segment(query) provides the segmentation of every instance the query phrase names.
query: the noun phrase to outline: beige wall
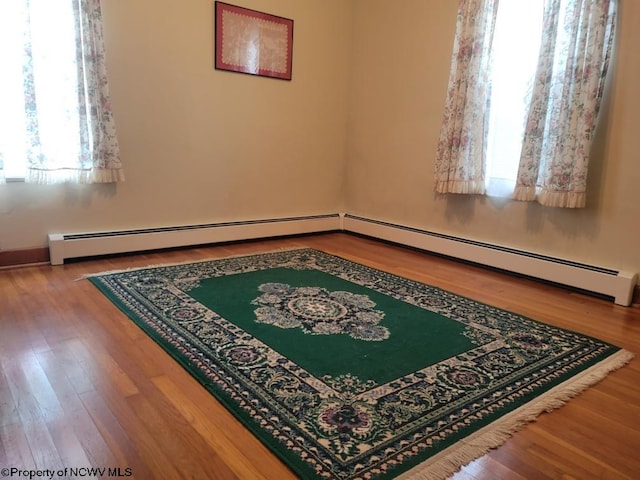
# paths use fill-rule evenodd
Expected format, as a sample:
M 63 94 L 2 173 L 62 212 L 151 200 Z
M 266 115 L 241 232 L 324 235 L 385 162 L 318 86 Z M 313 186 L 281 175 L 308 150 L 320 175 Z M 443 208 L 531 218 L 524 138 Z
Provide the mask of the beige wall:
M 588 208 L 578 211 L 544 208 L 536 204 L 496 201 L 486 197 L 436 196 L 433 192 L 433 163 L 446 92 L 457 2 L 450 0 L 242 0 L 241 5 L 295 19 L 293 82 L 215 71 L 212 66 L 213 1 L 138 0 L 134 2 L 102 0 L 113 102 L 127 178 L 124 184 L 83 186 L 39 186 L 15 184 L 0 186 L 0 250 L 45 246 L 47 233 L 144 227 L 326 213 L 342 211 L 415 227 L 535 251 L 614 268 L 640 271 L 640 156 L 638 146 L 640 95 L 636 85 L 640 74 L 640 29 L 640 4 L 634 0 L 621 0 L 617 52 L 590 174 Z
M 437 197 L 433 192 L 434 158 L 444 106 L 455 27 L 457 2 L 449 0 L 404 0 L 392 3 L 384 0 L 354 0 L 353 69 L 351 77 L 349 135 L 346 194 L 346 209 L 351 213 L 424 229 L 543 253 L 613 268 L 640 271 L 640 99 L 637 81 L 640 76 L 640 29 L 640 3 L 634 0 L 621 0 L 616 58 L 612 70 L 613 74 L 593 155 L 589 184 L 588 208 L 581 210 L 555 209 L 513 201 L 501 202 L 485 197 L 447 195 Z
M 341 210 L 346 149 L 347 96 L 352 3 L 341 0 L 242 0 L 241 5 L 295 20 L 293 75 L 292 82 L 213 70 L 213 0 L 138 0 L 134 1 L 102 0 L 112 101 L 127 179 L 123 184 L 78 186 L 0 185 L 0 250 L 45 246 L 48 232 L 78 232 L 331 213 Z

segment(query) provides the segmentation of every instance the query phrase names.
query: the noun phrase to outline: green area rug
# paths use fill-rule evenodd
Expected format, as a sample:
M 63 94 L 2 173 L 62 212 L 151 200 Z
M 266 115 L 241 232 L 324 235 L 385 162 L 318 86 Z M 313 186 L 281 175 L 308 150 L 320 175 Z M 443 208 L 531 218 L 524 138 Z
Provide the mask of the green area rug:
M 596 339 L 553 327 L 435 288 L 310 249 L 304 249 L 100 274 L 89 279 L 184 367 L 303 479 L 386 479 L 405 475 L 417 478 L 440 479 L 505 441 L 512 433 L 544 411 L 555 408 L 630 360 L 633 354 Z

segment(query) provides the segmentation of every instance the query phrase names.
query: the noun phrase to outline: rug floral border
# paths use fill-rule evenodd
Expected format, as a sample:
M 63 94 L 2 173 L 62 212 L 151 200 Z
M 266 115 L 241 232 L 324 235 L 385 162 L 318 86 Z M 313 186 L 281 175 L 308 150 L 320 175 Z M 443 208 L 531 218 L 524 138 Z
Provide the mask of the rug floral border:
M 309 248 L 112 273 L 90 277 L 93 283 L 199 381 L 302 478 L 371 479 L 392 478 L 447 450 L 465 437 L 564 383 L 575 375 L 620 352 L 619 348 L 591 337 L 554 327 L 430 286 Z M 381 385 L 354 378 L 317 378 L 188 295 L 204 279 L 274 268 L 319 270 L 465 324 L 477 348 Z M 330 420 L 338 415 L 349 422 L 343 427 Z

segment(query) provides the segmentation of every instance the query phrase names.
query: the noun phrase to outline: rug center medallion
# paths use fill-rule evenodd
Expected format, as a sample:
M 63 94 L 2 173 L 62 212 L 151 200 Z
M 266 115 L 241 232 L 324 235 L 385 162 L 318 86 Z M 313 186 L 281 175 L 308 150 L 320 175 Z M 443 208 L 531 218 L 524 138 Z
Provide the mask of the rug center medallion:
M 264 293 L 251 303 L 259 307 L 254 311 L 257 322 L 276 326 L 282 328 L 301 328 L 304 333 L 318 335 L 348 334 L 355 339 L 367 341 L 381 341 L 390 337 L 389 329 L 378 324 L 385 316 L 384 312 L 374 309 L 376 305 L 367 295 L 343 291 L 332 291 L 319 287 L 295 287 L 282 283 L 266 283 L 259 286 L 258 290 Z
M 311 297 L 299 297 L 291 300 L 287 305 L 290 311 L 297 315 L 310 320 L 331 321 L 338 321 L 348 313 L 347 308 L 335 301 L 328 299 L 319 299 Z

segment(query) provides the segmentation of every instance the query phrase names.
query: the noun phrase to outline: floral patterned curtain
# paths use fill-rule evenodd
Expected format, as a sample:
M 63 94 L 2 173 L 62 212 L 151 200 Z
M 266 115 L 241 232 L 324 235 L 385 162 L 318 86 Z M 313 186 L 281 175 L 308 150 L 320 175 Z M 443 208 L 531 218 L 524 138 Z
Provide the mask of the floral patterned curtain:
M 0 94 L 0 101 L 4 107 L 0 113 L 0 176 L 10 157 L 24 159 L 27 168 L 26 181 L 39 183 L 72 182 L 86 183 L 101 182 L 115 182 L 124 180 L 113 116 L 110 106 L 101 18 L 100 0 L 11 0 L 0 5 L 1 29 L 0 60 L 3 66 L 3 82 Z
M 461 0 L 459 6 L 453 56 L 444 117 L 439 139 L 436 163 L 435 188 L 438 193 L 485 193 L 485 163 L 488 127 L 490 90 L 490 55 L 498 7 L 498 0 Z
M 615 0 L 547 0 L 545 7 L 542 45 L 525 132 L 515 193 L 515 199 L 527 201 L 536 200 L 543 205 L 561 207 L 580 208 L 586 205 L 586 189 L 589 155 L 613 43 L 613 37 L 616 15 Z

